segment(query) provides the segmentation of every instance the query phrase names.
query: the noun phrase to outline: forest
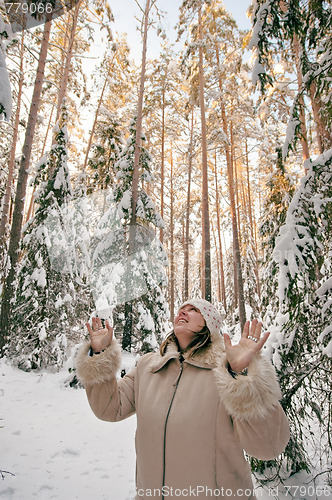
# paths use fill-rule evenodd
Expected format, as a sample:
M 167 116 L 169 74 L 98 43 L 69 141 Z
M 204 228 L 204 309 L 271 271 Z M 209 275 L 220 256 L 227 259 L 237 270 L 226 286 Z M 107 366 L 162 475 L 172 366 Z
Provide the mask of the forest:
M 223 318 L 224 330 L 237 338 L 246 320 L 258 318 L 271 333 L 265 352 L 276 368 L 283 395 L 282 404 L 291 422 L 291 439 L 281 459 L 271 462 L 252 460 L 252 470 L 270 480 L 302 471 L 318 470 L 325 484 L 332 484 L 331 450 L 332 400 L 331 388 L 332 359 L 332 5 L 325 0 L 254 0 L 247 6 L 252 30 L 241 31 L 220 0 L 183 0 L 178 10 L 177 43 L 170 43 L 164 26 L 166 14 L 159 9 L 158 0 L 137 1 L 141 17 L 136 20 L 141 36 L 141 60 L 133 60 L 125 33 L 118 33 L 110 4 L 105 0 L 78 0 L 53 18 L 51 13 L 33 26 L 14 26 L 1 0 L 0 95 L 0 288 L 1 292 L 0 355 L 22 370 L 60 369 L 72 351 L 85 338 L 84 323 L 95 312 L 113 319 L 115 332 L 125 351 L 141 354 L 154 350 L 171 328 L 171 323 L 181 302 L 198 295 L 216 304 Z M 155 60 L 146 57 L 152 32 L 160 37 L 160 55 Z

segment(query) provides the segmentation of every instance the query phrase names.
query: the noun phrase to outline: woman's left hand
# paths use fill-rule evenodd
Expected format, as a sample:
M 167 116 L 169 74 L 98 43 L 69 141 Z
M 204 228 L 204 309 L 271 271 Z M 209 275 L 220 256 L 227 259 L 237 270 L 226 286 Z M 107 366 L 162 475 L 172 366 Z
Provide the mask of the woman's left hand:
M 261 333 L 262 323 L 255 320 L 253 320 L 250 326 L 250 321 L 246 321 L 240 341 L 237 345 L 232 345 L 231 340 L 228 334 L 224 334 L 224 340 L 227 359 L 230 367 L 235 372 L 239 372 L 248 367 L 251 360 L 262 348 L 269 336 L 270 332 L 266 332 L 261 338 Z

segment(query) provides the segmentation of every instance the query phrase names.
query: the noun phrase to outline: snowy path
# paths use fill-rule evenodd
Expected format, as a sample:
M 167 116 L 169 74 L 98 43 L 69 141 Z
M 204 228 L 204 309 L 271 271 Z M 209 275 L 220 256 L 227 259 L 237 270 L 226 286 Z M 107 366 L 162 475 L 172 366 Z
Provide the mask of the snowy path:
M 26 373 L 14 368 L 0 358 L 0 470 L 10 472 L 16 475 L 4 474 L 4 479 L 0 479 L 0 500 L 132 500 L 135 495 L 135 461 L 134 440 L 136 421 L 135 416 L 118 423 L 109 423 L 98 420 L 91 412 L 83 389 L 73 389 L 64 385 L 68 372 L 63 370 L 56 374 L 46 373 Z M 288 490 L 274 489 L 267 491 L 258 488 L 256 492 L 257 500 L 332 500 L 332 489 L 315 488 L 307 483 L 308 479 L 298 475 L 286 481 Z

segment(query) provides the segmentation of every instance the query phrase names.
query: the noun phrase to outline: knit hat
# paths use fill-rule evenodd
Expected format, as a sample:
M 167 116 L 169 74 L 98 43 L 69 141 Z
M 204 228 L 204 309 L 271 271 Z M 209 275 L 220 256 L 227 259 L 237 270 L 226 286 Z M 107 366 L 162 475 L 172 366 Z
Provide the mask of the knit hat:
M 187 301 L 180 306 L 179 311 L 186 305 L 190 304 L 199 310 L 205 320 L 206 324 L 210 331 L 211 335 L 216 334 L 220 334 L 221 330 L 222 322 L 221 317 L 216 307 L 209 302 L 203 299 L 199 298 L 194 298 Z

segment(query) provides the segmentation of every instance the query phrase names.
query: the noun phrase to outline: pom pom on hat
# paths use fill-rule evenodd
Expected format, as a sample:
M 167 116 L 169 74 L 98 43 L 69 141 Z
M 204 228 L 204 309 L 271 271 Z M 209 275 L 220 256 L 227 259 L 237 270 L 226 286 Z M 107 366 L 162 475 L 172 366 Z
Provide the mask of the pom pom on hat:
M 206 324 L 209 329 L 211 334 L 220 334 L 221 332 L 222 321 L 219 313 L 215 306 L 209 302 L 203 299 L 199 298 L 193 298 L 183 303 L 179 309 L 180 310 L 186 305 L 192 305 L 198 309 L 202 315 L 205 320 Z

